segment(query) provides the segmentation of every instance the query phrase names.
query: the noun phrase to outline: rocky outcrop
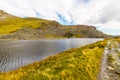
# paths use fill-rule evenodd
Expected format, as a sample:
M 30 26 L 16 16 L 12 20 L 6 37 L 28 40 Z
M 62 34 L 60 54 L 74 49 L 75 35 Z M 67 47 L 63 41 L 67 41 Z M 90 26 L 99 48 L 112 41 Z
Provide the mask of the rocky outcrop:
M 41 19 L 29 17 L 30 18 L 22 18 L 11 15 L 2 10 L 0 10 L 0 17 L 1 23 L 0 21 L 0 26 L 3 27 L 3 28 L 0 28 L 2 32 L 4 28 L 4 34 L 5 33 L 8 33 L 3 35 L 1 33 L 0 39 L 19 39 L 17 40 L 22 39 L 36 39 L 53 38 L 68 38 L 72 37 L 79 38 L 105 38 L 110 36 L 105 34 L 104 33 L 97 30 L 96 27 L 87 25 L 71 25 L 73 26 L 62 25 L 55 21 L 53 21 Z M 5 18 L 9 18 L 10 19 L 5 20 L 2 19 L 5 19 Z M 9 30 L 9 32 L 5 31 L 5 30 Z M 11 16 L 13 18 L 10 18 Z M 1 21 L 3 20 L 3 22 Z M 5 26 L 7 27 L 4 27 Z
M 59 26 L 59 27 L 55 25 L 56 26 L 52 25 L 47 25 L 49 26 L 40 27 L 35 29 L 29 28 L 24 28 L 11 33 L 12 34 L 5 35 L 0 37 L 0 39 L 15 39 L 20 40 L 20 39 L 24 40 L 31 39 L 39 39 L 54 38 L 72 38 L 70 37 L 79 38 L 104 38 L 109 37 L 109 36 L 99 31 L 96 31 L 98 30 L 92 28 L 88 26 L 83 26 L 85 27 L 81 26 L 78 26 L 80 27 L 76 26 L 63 28 L 60 27 L 66 27 L 64 26 Z

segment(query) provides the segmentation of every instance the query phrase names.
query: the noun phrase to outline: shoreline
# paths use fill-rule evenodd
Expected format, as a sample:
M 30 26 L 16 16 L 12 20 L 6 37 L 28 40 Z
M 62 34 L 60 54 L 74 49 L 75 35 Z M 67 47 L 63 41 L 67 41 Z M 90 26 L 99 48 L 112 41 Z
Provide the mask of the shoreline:
M 58 76 L 59 79 L 61 79 L 62 77 L 59 77 L 63 75 L 64 70 L 66 72 L 64 73 L 74 78 L 74 80 L 78 77 L 85 80 L 86 79 L 96 80 L 98 73 L 99 69 L 98 68 L 100 60 L 101 60 L 103 48 L 106 43 L 106 42 L 101 41 L 94 43 L 93 43 L 89 45 L 84 46 L 80 48 L 75 48 L 65 51 L 53 56 L 51 56 L 46 59 L 39 62 L 34 63 L 29 65 L 13 71 L 5 73 L 4 75 L 3 73 L 3 77 L 8 76 L 9 78 L 9 79 L 11 78 L 11 80 L 14 79 L 18 79 L 18 80 L 24 77 L 29 77 L 29 79 L 31 74 L 29 71 L 31 71 L 32 68 L 33 70 L 33 77 L 31 77 L 31 79 L 38 78 L 38 77 L 34 77 L 34 75 L 38 75 L 41 74 L 44 77 L 39 77 L 41 79 L 45 79 L 45 75 L 41 73 L 46 73 L 44 74 L 51 76 L 46 78 L 48 79 L 46 80 L 53 79 L 56 77 L 54 76 Z M 64 79 L 65 77 L 65 79 L 69 79 L 69 77 L 65 76 L 63 76 Z M 50 74 L 49 73 L 50 70 L 50 73 L 52 73 L 53 72 L 54 77 L 52 77 L 52 74 Z M 30 74 L 20 75 L 21 74 L 25 74 L 23 73 L 28 73 Z M 58 75 L 59 71 L 62 74 Z M 91 76 L 87 74 L 89 74 L 90 72 Z M 14 77 L 10 78 L 12 77 L 11 76 L 14 75 Z M 56 74 L 54 74 L 54 71 L 55 71 Z M 75 75 L 76 72 L 76 77 L 74 77 Z M 45 71 L 48 70 L 48 72 Z M 92 71 L 93 69 L 94 71 L 94 72 Z M 71 72 L 72 69 L 72 74 Z M 56 69 L 57 67 L 57 71 Z M 38 72 L 40 71 L 40 73 Z M 89 65 L 91 66 L 88 66 Z M 76 66 L 78 67 L 75 67 Z M 38 67 L 40 68 L 37 68 Z

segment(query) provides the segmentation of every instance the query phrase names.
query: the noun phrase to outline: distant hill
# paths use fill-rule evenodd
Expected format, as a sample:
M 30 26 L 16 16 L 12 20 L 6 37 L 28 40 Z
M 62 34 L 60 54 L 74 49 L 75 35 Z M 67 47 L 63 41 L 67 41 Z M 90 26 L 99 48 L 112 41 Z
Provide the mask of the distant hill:
M 7 13 L 2 10 L 0 10 L 0 39 L 20 39 L 18 40 L 23 39 L 38 39 L 55 38 L 69 38 L 73 37 L 78 38 L 105 38 L 110 36 L 108 35 L 107 35 L 100 31 L 96 30 L 97 29 L 93 26 L 83 25 L 78 25 L 70 26 L 62 25 L 55 21 L 41 19 L 30 17 L 26 18 L 22 18 L 11 15 Z
M 9 18 L 12 17 L 16 17 L 12 15 L 7 13 L 8 12 L 6 12 L 2 10 L 0 10 L 0 20 L 2 20 L 9 17 Z

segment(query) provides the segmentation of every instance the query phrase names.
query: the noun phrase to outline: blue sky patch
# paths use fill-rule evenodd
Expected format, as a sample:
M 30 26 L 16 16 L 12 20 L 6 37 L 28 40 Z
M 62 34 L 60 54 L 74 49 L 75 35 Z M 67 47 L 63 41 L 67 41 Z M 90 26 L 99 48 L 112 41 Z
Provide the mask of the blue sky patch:
M 120 30 L 118 29 L 110 29 L 106 28 L 108 29 L 104 28 L 106 29 L 97 29 L 101 31 L 102 31 L 107 34 L 111 33 L 113 35 L 119 35 L 120 34 Z
M 38 12 L 36 10 L 32 10 L 35 12 L 37 18 L 38 17 L 42 17 L 42 15 Z
M 59 20 L 60 24 L 65 25 L 74 25 L 74 21 L 70 21 L 66 20 L 64 16 L 58 13 L 56 13 L 58 17 L 58 22 Z
M 83 2 L 87 3 L 91 0 L 82 0 Z

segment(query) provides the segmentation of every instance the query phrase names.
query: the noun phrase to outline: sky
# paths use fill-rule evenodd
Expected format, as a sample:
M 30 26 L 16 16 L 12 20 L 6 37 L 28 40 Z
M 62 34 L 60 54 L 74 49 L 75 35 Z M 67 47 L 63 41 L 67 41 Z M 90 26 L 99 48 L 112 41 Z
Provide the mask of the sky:
M 102 31 L 107 34 L 116 35 L 120 35 L 120 0 L 1 0 L 0 3 L 0 9 L 1 9 L 13 15 L 14 15 L 22 17 L 32 17 L 41 18 L 45 19 L 58 21 L 60 23 L 64 25 L 80 25 L 78 24 L 91 25 L 97 27 L 98 30 Z

